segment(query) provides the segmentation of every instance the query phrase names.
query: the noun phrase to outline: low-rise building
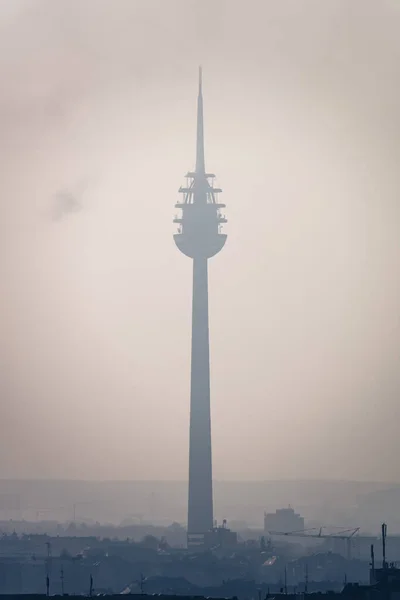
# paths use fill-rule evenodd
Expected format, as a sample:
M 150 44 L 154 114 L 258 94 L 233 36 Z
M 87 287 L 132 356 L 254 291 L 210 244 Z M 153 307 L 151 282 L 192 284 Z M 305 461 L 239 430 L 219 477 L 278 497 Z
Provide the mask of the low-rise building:
M 286 508 L 278 509 L 273 513 L 264 513 L 264 530 L 267 535 L 270 532 L 276 532 L 285 533 L 303 531 L 304 529 L 304 518 L 290 507 Z

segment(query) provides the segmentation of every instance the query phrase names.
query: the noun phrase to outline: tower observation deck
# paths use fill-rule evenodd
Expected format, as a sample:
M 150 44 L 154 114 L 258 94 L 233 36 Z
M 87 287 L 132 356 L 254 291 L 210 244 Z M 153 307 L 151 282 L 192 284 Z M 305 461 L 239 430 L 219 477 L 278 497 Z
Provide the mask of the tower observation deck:
M 173 236 L 179 251 L 193 259 L 192 339 L 191 354 L 190 430 L 188 518 L 188 546 L 203 546 L 205 534 L 213 528 L 212 460 L 211 451 L 210 384 L 208 305 L 208 259 L 220 252 L 226 241 L 226 236 L 222 231 L 222 227 L 226 220 L 220 211 L 226 206 L 218 201 L 218 197 L 222 190 L 214 186 L 215 175 L 205 171 L 202 78 L 202 73 L 200 68 L 197 113 L 196 167 L 194 171 L 187 173 L 185 186 L 178 189 L 184 198 L 174 206 L 182 211 L 174 220 L 178 227 L 178 232 Z

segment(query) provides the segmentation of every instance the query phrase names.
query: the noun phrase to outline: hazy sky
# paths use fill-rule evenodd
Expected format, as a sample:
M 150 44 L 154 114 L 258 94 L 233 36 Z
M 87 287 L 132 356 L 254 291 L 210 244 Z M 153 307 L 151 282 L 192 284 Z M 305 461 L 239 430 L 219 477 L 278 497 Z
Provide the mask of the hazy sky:
M 400 481 L 398 428 L 400 388 L 400 108 L 400 3 L 396 0 L 0 0 L 0 141 L 1 163 L 0 190 L 0 328 L 0 476 L 123 479 L 183 479 L 187 477 L 191 296 L 191 261 L 178 252 L 172 240 L 174 207 L 185 172 L 194 167 L 197 66 L 203 64 L 207 167 L 218 175 L 229 222 L 227 247 L 210 262 L 210 306 L 214 474 L 217 479 L 252 479 L 322 477 Z

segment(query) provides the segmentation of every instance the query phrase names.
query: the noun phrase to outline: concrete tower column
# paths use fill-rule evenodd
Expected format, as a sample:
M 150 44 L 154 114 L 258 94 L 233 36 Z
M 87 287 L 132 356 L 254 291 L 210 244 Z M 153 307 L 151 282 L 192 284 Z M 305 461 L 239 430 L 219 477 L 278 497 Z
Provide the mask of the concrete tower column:
M 226 205 L 218 203 L 218 195 L 222 190 L 214 186 L 214 175 L 205 172 L 202 81 L 200 70 L 197 113 L 196 167 L 194 172 L 187 173 L 187 185 L 178 190 L 185 198 L 174 206 L 182 211 L 182 215 L 173 219 L 179 226 L 178 233 L 174 235 L 175 243 L 182 253 L 193 259 L 192 347 L 191 366 L 190 431 L 189 474 L 188 529 L 188 545 L 200 547 L 204 544 L 205 534 L 213 528 L 212 463 L 211 448 L 210 385 L 209 329 L 208 316 L 208 259 L 220 252 L 226 242 L 226 235 L 220 232 L 226 220 L 220 211 Z
M 193 263 L 193 294 L 192 317 L 191 389 L 190 408 L 190 436 L 189 471 L 188 534 L 203 534 L 213 527 L 212 465 L 211 442 L 210 393 L 209 331 L 208 314 L 208 264 L 206 258 L 194 258 Z

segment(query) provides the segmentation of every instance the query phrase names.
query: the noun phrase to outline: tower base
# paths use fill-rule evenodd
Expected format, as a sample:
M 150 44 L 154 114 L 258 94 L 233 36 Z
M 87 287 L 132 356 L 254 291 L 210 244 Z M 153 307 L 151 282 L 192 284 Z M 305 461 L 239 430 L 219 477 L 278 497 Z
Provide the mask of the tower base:
M 235 547 L 237 544 L 237 533 L 230 530 L 225 525 L 221 527 L 215 527 L 205 533 L 200 533 L 196 534 L 192 533 L 188 533 L 187 538 L 187 546 L 189 551 L 203 551 L 215 548 L 225 548 L 229 549 Z

